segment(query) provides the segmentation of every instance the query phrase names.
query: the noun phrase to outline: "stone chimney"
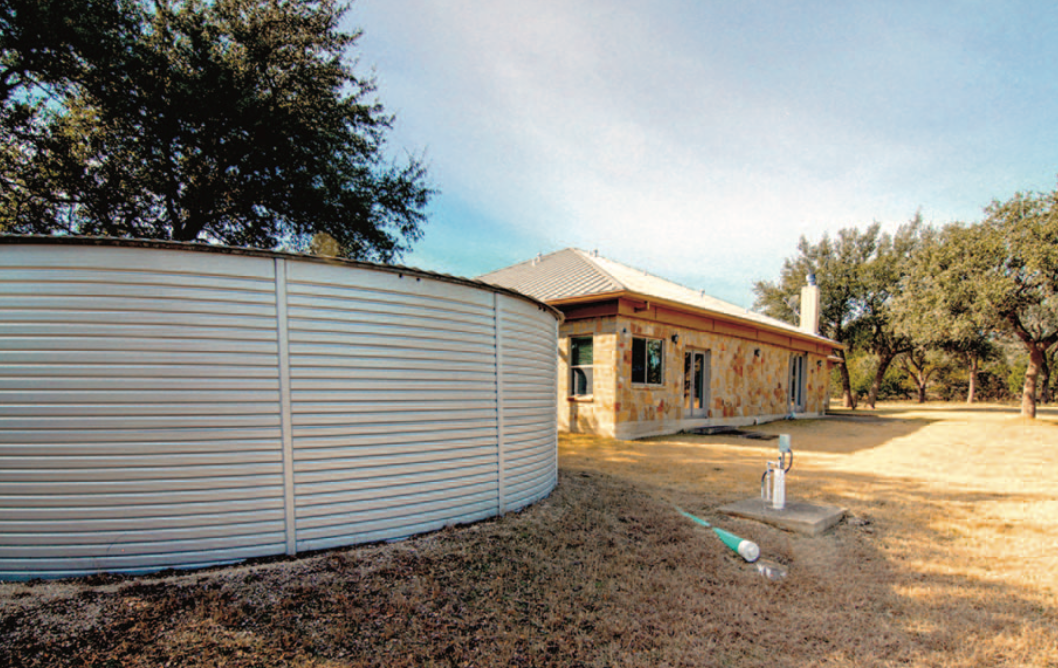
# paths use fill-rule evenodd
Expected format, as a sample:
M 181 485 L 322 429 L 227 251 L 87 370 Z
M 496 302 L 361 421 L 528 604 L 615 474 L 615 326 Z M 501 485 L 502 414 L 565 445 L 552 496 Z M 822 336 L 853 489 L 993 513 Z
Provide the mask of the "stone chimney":
M 816 283 L 815 274 L 808 274 L 807 279 L 807 284 L 801 288 L 800 309 L 800 329 L 814 335 L 819 335 L 820 307 L 820 290 Z

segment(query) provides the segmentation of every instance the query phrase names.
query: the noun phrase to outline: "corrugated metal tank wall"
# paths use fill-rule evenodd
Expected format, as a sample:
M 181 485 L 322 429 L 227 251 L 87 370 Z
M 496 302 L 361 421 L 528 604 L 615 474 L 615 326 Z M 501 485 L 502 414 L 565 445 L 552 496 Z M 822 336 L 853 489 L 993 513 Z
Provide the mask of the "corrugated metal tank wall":
M 523 302 L 508 299 L 498 311 L 500 326 L 500 354 L 502 359 L 499 391 L 503 403 L 502 436 L 505 475 L 502 480 L 504 505 L 507 510 L 520 508 L 548 495 L 557 482 L 557 458 L 552 455 L 553 442 L 557 443 L 552 424 L 557 429 L 557 414 L 555 400 L 557 389 L 557 322 L 551 315 Z
M 194 566 L 400 537 L 515 510 L 547 495 L 556 483 L 557 433 L 554 407 L 557 322 L 554 312 L 530 300 L 465 281 L 363 265 L 155 248 L 29 245 L 0 245 L 0 578 L 13 579 Z

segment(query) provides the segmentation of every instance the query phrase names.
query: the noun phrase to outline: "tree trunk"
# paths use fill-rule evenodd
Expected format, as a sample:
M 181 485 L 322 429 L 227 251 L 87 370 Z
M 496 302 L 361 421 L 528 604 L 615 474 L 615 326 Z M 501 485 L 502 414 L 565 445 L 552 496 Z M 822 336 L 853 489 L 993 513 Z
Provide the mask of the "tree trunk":
M 1021 406 L 1021 416 L 1034 420 L 1036 416 L 1036 392 L 1038 379 L 1043 363 L 1044 352 L 1037 343 L 1029 346 L 1029 361 L 1025 376 Z
M 867 402 L 868 407 L 873 410 L 876 406 L 876 402 L 882 381 L 887 370 L 895 357 L 894 354 L 888 353 L 879 357 L 879 361 L 875 376 L 869 391 Z
M 975 355 L 970 358 L 969 378 L 967 399 L 967 403 L 970 404 L 974 403 L 978 378 L 978 359 Z
M 844 351 L 842 350 L 838 352 L 842 360 L 839 366 L 842 385 L 842 389 L 843 407 L 856 410 L 856 400 L 851 389 L 851 382 Z
M 916 402 L 920 404 L 925 403 L 926 399 L 928 380 L 930 373 L 926 369 L 925 354 L 920 360 L 915 358 L 914 353 L 910 353 L 901 359 L 904 372 L 914 381 L 916 388 Z
M 1042 363 L 1040 369 L 1040 375 L 1037 389 L 1039 403 L 1045 405 L 1051 402 L 1050 389 L 1050 366 L 1047 353 L 1042 354 Z

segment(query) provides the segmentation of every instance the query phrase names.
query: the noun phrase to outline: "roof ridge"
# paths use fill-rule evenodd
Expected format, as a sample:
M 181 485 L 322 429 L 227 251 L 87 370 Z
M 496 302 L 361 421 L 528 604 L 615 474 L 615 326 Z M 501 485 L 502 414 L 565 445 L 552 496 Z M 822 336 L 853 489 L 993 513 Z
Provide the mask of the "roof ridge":
M 707 294 L 705 289 L 693 287 L 673 280 L 637 267 L 620 262 L 600 255 L 595 250 L 594 254 L 589 254 L 589 257 L 604 260 L 620 266 L 624 268 L 667 283 L 685 290 L 696 293 L 702 296 L 708 296 L 712 299 L 719 301 L 736 308 L 742 308 L 750 313 L 750 310 L 732 303 L 720 299 Z M 604 268 L 597 263 L 591 263 L 600 271 L 604 273 L 625 289 L 631 292 L 631 288 L 615 277 Z M 582 253 L 585 253 L 579 249 L 572 249 Z
M 594 271 L 601 273 L 602 275 L 617 286 L 620 290 L 630 291 L 629 287 L 625 283 L 614 276 L 597 262 L 595 260 L 599 259 L 598 251 L 588 252 L 578 248 L 570 248 L 574 253 L 578 255 L 580 259 L 590 265 Z M 615 262 L 607 258 L 601 258 L 611 262 Z
M 650 272 L 642 270 L 602 256 L 596 251 L 586 251 L 576 248 L 566 248 L 478 278 L 526 293 L 548 303 L 557 301 L 565 303 L 581 302 L 592 297 L 619 294 L 673 304 L 686 308 L 705 311 L 721 318 L 733 318 L 737 322 L 746 322 L 756 326 L 772 327 L 795 336 L 816 339 L 826 339 L 806 332 L 794 325 L 710 295 L 705 288 L 688 286 Z
M 703 288 L 692 287 L 657 274 L 599 255 L 597 251 L 590 253 L 574 248 L 573 250 L 583 255 L 586 260 L 590 260 L 593 267 L 613 280 L 627 292 L 637 292 L 634 288 L 614 276 L 596 261 L 600 259 L 639 274 L 691 293 L 703 299 L 707 299 L 743 313 L 746 315 L 773 321 L 778 324 L 796 328 L 796 325 L 757 312 L 753 310 L 716 297 L 710 294 Z M 738 317 L 735 313 L 728 314 Z
M 487 272 L 481 275 L 487 275 L 498 271 L 512 269 L 528 265 L 533 266 L 543 260 L 552 256 L 557 255 L 563 252 L 577 249 L 570 247 L 546 254 L 540 253 L 528 259 L 492 272 Z

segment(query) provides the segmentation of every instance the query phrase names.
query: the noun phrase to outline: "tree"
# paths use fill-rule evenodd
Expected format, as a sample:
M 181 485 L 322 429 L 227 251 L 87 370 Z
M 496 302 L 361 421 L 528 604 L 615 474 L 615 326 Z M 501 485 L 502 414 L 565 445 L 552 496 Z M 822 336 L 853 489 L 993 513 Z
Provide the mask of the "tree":
M 318 233 L 327 233 L 337 242 L 342 256 L 383 261 L 397 259 L 420 234 L 431 192 L 422 160 L 409 156 L 399 163 L 385 157 L 385 138 L 394 120 L 374 98 L 375 80 L 357 76 L 346 57 L 360 35 L 337 29 L 343 10 L 335 0 L 112 0 L 56 0 L 55 4 L 118 7 L 131 28 L 112 37 L 114 47 L 99 53 L 86 49 L 61 52 L 58 60 L 75 64 L 54 75 L 34 62 L 22 41 L 5 50 L 28 71 L 39 70 L 38 85 L 47 90 L 48 102 L 36 105 L 34 132 L 4 136 L 0 174 L 8 194 L 0 200 L 0 224 L 23 233 L 69 233 L 206 241 L 257 247 L 306 249 Z M 14 13 L 15 24 L 37 19 Z M 17 104 L 8 96 L 4 109 L 14 110 Z
M 140 17 L 132 0 L 0 0 L 0 111 L 7 114 L 17 109 L 32 111 L 33 104 L 52 87 L 60 89 L 74 81 L 105 76 L 109 63 L 119 58 Z
M 841 229 L 833 241 L 827 234 L 815 245 L 802 236 L 799 241 L 797 255 L 784 260 L 778 283 L 758 281 L 753 288 L 756 295 L 755 308 L 768 315 L 794 324 L 798 324 L 800 291 L 808 274 L 815 274 L 820 288 L 820 334 L 847 347 L 835 352 L 843 360 L 839 366 L 844 407 L 856 408 L 856 397 L 851 387 L 847 357 L 852 351 L 851 324 L 860 316 L 864 291 L 863 269 L 877 249 L 880 227 L 876 222 L 862 232 L 854 228 Z
M 976 264 L 979 270 L 977 307 L 1002 331 L 1008 332 L 1021 341 L 1029 357 L 1022 393 L 1021 414 L 1026 417 L 1036 418 L 1037 383 L 1048 349 L 1058 343 L 1058 205 L 1058 191 L 1051 193 L 1019 193 L 1006 202 L 995 202 L 986 209 L 987 217 L 976 229 L 976 258 L 967 258 L 967 263 Z
M 879 236 L 874 254 L 864 264 L 861 271 L 863 288 L 861 302 L 860 315 L 850 327 L 851 337 L 876 356 L 877 362 L 874 378 L 867 397 L 868 407 L 874 408 L 885 375 L 893 361 L 914 349 L 913 339 L 896 327 L 893 316 L 893 301 L 900 293 L 902 283 L 910 268 L 912 259 L 928 229 L 922 223 L 920 215 L 916 215 L 910 222 L 901 226 L 893 236 L 886 233 Z
M 901 282 L 909 267 L 909 262 L 927 229 L 917 214 L 910 222 L 900 227 L 895 234 L 881 233 L 879 223 L 871 224 L 862 232 L 854 228 L 842 229 L 833 243 L 827 235 L 815 246 L 802 237 L 798 247 L 798 255 L 784 261 L 778 284 L 760 280 L 754 287 L 757 298 L 754 306 L 769 315 L 795 323 L 799 291 L 806 273 L 816 273 L 821 292 L 821 333 L 843 344 L 841 372 L 844 406 L 856 408 L 856 393 L 852 392 L 846 355 L 858 347 L 867 350 L 877 362 L 866 402 L 873 409 L 885 376 L 893 361 L 911 349 L 911 339 L 895 328 L 891 311 L 893 298 L 899 294 Z
M 896 327 L 902 333 L 926 348 L 941 350 L 959 358 L 966 364 L 968 375 L 967 402 L 973 404 L 977 391 L 980 363 L 995 357 L 997 351 L 992 341 L 992 327 L 972 305 L 971 277 L 952 272 L 953 266 L 963 262 L 965 253 L 974 252 L 964 225 L 955 223 L 938 230 L 928 229 L 924 231 L 920 247 L 913 256 L 901 293 L 894 301 L 893 308 Z
M 1046 354 L 1058 341 L 1058 193 L 1018 193 L 1006 202 L 994 201 L 986 210 L 986 219 L 974 226 L 953 226 L 947 230 L 936 252 L 940 260 L 931 260 L 930 276 L 915 287 L 925 293 L 926 303 L 936 303 L 936 314 L 949 323 L 965 322 L 1018 340 L 1028 357 L 1021 390 L 1021 414 L 1032 419 L 1036 416 L 1037 382 L 1046 362 Z
M 54 193 L 48 193 L 42 178 L 48 175 L 48 170 L 36 162 L 43 157 L 39 148 L 49 135 L 48 121 L 56 116 L 78 81 L 97 84 L 110 76 L 113 64 L 121 61 L 140 17 L 131 0 L 0 0 L 0 233 L 17 220 L 46 219 L 58 215 Z
M 915 344 L 910 350 L 900 357 L 900 362 L 904 372 L 915 386 L 917 404 L 926 402 L 929 384 L 933 377 L 942 373 L 950 366 L 950 361 L 942 351 Z

